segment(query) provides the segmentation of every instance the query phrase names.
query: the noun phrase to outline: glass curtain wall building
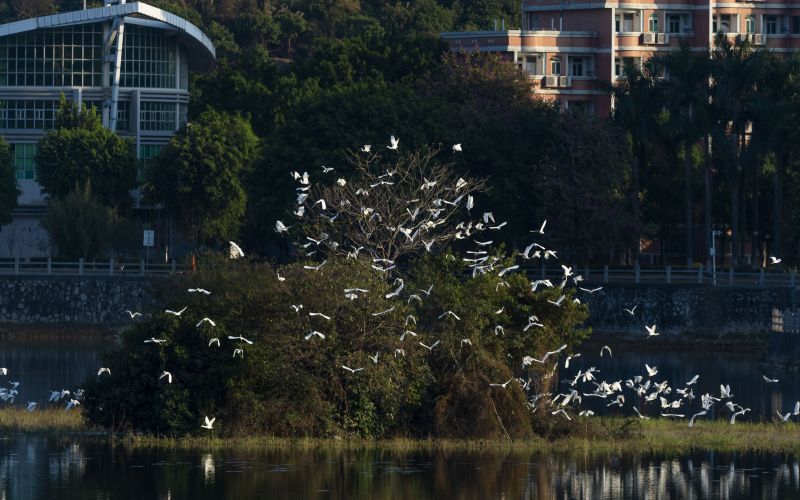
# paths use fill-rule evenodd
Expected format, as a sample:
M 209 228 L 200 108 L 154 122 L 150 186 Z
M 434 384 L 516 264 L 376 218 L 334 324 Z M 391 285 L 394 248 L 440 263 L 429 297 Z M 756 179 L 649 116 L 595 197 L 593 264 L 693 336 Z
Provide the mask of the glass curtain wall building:
M 21 190 L 14 225 L 30 229 L 45 207 L 45 200 L 36 181 L 35 155 L 37 142 L 54 124 L 58 102 L 62 94 L 77 103 L 96 108 L 104 124 L 135 143 L 138 157 L 144 162 L 154 157 L 186 120 L 189 97 L 189 76 L 190 72 L 207 70 L 215 60 L 215 49 L 207 36 L 189 22 L 168 12 L 140 2 L 134 2 L 46 16 L 0 25 L 0 134 L 12 145 L 18 182 Z M 26 256 L 38 254 L 29 243 L 24 251 L 13 249 L 7 240 L 18 227 L 0 229 L 0 256 Z M 116 120 L 111 119 L 115 109 Z

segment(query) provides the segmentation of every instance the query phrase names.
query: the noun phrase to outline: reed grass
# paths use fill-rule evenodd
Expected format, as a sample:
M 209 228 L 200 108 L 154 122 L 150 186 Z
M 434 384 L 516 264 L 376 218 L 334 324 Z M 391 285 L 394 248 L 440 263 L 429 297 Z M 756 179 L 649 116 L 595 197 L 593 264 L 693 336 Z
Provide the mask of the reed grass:
M 66 411 L 62 408 L 55 408 L 39 409 L 29 412 L 19 407 L 5 407 L 0 410 L 0 433 L 40 433 L 63 434 L 86 432 L 91 431 L 86 425 L 81 411 L 77 409 Z
M 755 423 L 741 422 L 731 426 L 726 420 L 698 421 L 690 429 L 684 420 L 675 421 L 663 419 L 642 421 L 637 419 L 614 417 L 583 418 L 564 423 L 563 434 L 552 438 L 537 437 L 512 441 L 506 438 L 490 439 L 434 439 L 396 438 L 383 440 L 352 438 L 288 438 L 269 436 L 239 437 L 224 437 L 212 431 L 207 435 L 184 437 L 170 437 L 128 434 L 112 435 L 87 426 L 80 410 L 65 411 L 59 407 L 28 412 L 21 408 L 7 407 L 0 410 L 0 431 L 3 435 L 14 434 L 45 434 L 87 436 L 109 440 L 114 444 L 132 448 L 175 449 L 227 449 L 245 451 L 294 449 L 299 450 L 382 450 L 407 453 L 412 452 L 523 453 L 553 453 L 571 455 L 634 454 L 648 453 L 665 454 L 682 454 L 697 450 L 727 452 L 789 453 L 800 455 L 800 423 Z
M 125 445 L 137 448 L 219 449 L 255 450 L 284 449 L 339 449 L 346 450 L 377 449 L 404 452 L 426 451 L 461 452 L 477 452 L 552 453 L 576 455 L 658 453 L 663 454 L 681 454 L 696 450 L 727 452 L 800 453 L 800 424 L 738 423 L 732 426 L 727 421 L 697 422 L 689 429 L 685 421 L 652 420 L 643 422 L 620 418 L 592 418 L 576 423 L 566 435 L 552 439 L 534 438 L 511 441 L 507 439 L 428 439 L 398 438 L 383 440 L 357 439 L 333 439 L 258 437 L 228 438 L 211 436 L 187 437 L 121 436 L 112 438 Z

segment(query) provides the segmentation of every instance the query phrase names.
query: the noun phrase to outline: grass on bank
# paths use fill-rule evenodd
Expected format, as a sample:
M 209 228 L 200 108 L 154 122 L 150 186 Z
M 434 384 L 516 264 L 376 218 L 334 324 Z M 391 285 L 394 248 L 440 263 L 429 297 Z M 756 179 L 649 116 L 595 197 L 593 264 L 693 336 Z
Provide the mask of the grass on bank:
M 29 412 L 23 408 L 10 406 L 0 409 L 0 430 L 3 434 L 12 433 L 56 433 L 61 434 L 85 432 L 89 430 L 86 425 L 81 412 L 77 410 L 66 411 L 62 408 L 53 408 L 39 409 Z
M 725 420 L 707 421 L 698 420 L 693 428 L 688 428 L 686 421 L 661 419 L 643 421 L 636 419 L 613 417 L 579 418 L 569 422 L 553 421 L 554 427 L 563 434 L 553 438 L 536 438 L 512 441 L 506 438 L 489 440 L 429 439 L 399 438 L 380 440 L 350 438 L 332 439 L 260 437 L 226 438 L 219 435 L 216 430 L 196 437 L 166 437 L 135 435 L 107 436 L 116 443 L 137 448 L 215 449 L 258 450 L 283 449 L 332 449 L 351 450 L 378 449 L 402 452 L 419 451 L 553 453 L 580 455 L 619 453 L 653 453 L 678 454 L 696 450 L 710 450 L 722 452 L 744 452 L 793 453 L 800 455 L 800 423 L 754 423 L 740 422 L 732 426 Z M 23 408 L 7 407 L 0 410 L 0 432 L 4 435 L 15 434 L 100 435 L 98 431 L 87 426 L 79 410 L 65 411 L 61 408 L 50 408 L 28 412 Z
M 271 437 L 223 438 L 212 435 L 195 437 L 171 438 L 144 436 L 127 436 L 116 438 L 123 443 L 135 447 L 169 447 L 183 449 L 283 449 L 287 448 L 306 449 L 329 448 L 348 450 L 377 449 L 405 452 L 422 451 L 552 453 L 586 455 L 616 453 L 653 453 L 678 454 L 696 450 L 710 450 L 722 452 L 737 452 L 800 453 L 800 424 L 747 423 L 743 422 L 732 426 L 723 420 L 698 422 L 690 429 L 685 421 L 670 421 L 665 419 L 645 421 L 611 417 L 581 419 L 571 426 L 569 434 L 552 439 L 536 438 L 513 441 L 506 439 L 482 440 L 432 439 L 397 438 L 384 440 L 350 439 L 277 438 Z

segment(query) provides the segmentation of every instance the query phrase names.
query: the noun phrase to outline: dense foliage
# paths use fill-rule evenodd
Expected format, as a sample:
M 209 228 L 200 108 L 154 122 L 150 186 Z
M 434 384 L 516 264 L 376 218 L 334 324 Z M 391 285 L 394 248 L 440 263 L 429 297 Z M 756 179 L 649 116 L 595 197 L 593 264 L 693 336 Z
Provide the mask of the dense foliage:
M 56 127 L 45 135 L 39 142 L 35 159 L 37 167 L 36 177 L 44 192 L 51 198 L 65 197 L 72 191 L 82 189 L 90 183 L 93 195 L 105 206 L 123 209 L 130 207 L 132 203 L 130 192 L 136 185 L 137 163 L 133 144 L 103 127 L 101 121 L 94 108 L 77 110 L 75 104 L 62 96 L 56 119 Z
M 243 181 L 249 173 L 258 151 L 258 140 L 247 121 L 238 116 L 232 116 L 209 109 L 179 131 L 171 140 L 146 173 L 145 191 L 154 203 L 163 204 L 169 216 L 177 221 L 186 234 L 195 242 L 208 243 L 231 239 L 236 236 L 244 214 L 247 200 Z
M 41 221 L 42 226 L 48 233 L 59 256 L 72 260 L 82 259 L 91 260 L 101 255 L 108 243 L 107 239 L 115 216 L 110 209 L 100 203 L 93 197 L 90 184 L 77 187 L 65 196 L 50 199 L 50 208 Z
M 16 173 L 13 161 L 13 154 L 10 145 L 0 136 L 0 224 L 8 224 L 11 220 L 11 212 L 16 207 L 19 190 L 16 178 Z
M 280 267 L 203 255 L 199 272 L 179 278 L 161 291 L 162 305 L 175 310 L 188 307 L 180 317 L 158 311 L 122 335 L 122 344 L 104 360 L 112 375 L 93 378 L 87 385 L 84 406 L 90 422 L 109 427 L 169 434 L 197 433 L 203 415 L 216 416 L 221 433 L 228 435 L 337 436 L 450 436 L 455 437 L 530 436 L 534 421 L 521 386 L 514 383 L 502 390 L 488 387 L 514 376 L 540 378 L 545 369 L 541 364 L 522 369 L 523 356 L 557 348 L 561 343 L 576 344 L 587 332 L 574 328 L 586 318 L 586 307 L 566 301 L 560 309 L 546 302 L 562 292 L 554 288 L 534 293 L 524 275 L 507 276 L 508 287 L 497 287 L 495 274 L 487 274 L 474 279 L 463 276 L 461 265 L 443 255 L 416 260 L 406 274 L 408 288 L 432 290 L 422 303 L 384 299 L 393 287 L 371 268 L 369 259 L 330 259 L 317 271 L 305 269 L 302 262 Z M 534 310 L 546 327 L 522 331 Z M 354 300 L 346 299 L 343 289 L 357 286 L 369 290 Z M 212 295 L 186 293 L 187 288 L 207 288 Z M 439 316 L 448 308 L 457 312 L 461 320 Z M 195 324 L 206 316 L 214 319 L 217 326 Z M 158 377 L 166 370 L 174 376 L 171 384 Z M 314 330 L 324 332 L 325 338 L 305 337 Z M 507 332 L 498 335 L 494 328 L 501 321 Z M 167 340 L 162 344 L 143 342 L 152 337 Z M 308 312 L 322 312 L 332 319 L 310 316 Z M 228 338 L 242 335 L 254 344 Z M 221 347 L 208 344 L 212 338 L 220 338 Z M 364 368 L 352 374 L 341 367 Z M 233 353 L 235 348 L 243 348 L 243 358 Z M 410 313 L 416 317 L 416 325 L 406 318 Z M 424 344 L 440 343 L 429 351 Z M 297 313 L 291 305 L 304 305 Z

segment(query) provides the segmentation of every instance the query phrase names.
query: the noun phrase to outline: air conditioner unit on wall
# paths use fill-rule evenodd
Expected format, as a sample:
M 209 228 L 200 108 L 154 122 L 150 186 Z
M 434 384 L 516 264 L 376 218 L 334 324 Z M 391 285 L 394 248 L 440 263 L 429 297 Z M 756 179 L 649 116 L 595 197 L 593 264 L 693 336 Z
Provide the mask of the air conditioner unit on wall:
M 658 33 L 657 36 L 657 43 L 662 45 L 669 44 L 669 34 L 667 33 Z
M 753 45 L 759 46 L 764 45 L 766 44 L 767 36 L 768 35 L 762 34 L 753 34 L 752 37 L 752 41 Z
M 546 76 L 545 79 L 545 87 L 550 88 L 557 88 L 558 86 L 559 80 L 559 76 Z
M 657 42 L 657 33 L 651 33 L 645 32 L 647 33 L 643 33 L 643 39 L 642 43 L 645 45 L 649 45 L 656 44 Z
M 560 76 L 559 79 L 559 87 L 564 88 L 570 88 L 571 86 L 571 77 L 567 76 Z

